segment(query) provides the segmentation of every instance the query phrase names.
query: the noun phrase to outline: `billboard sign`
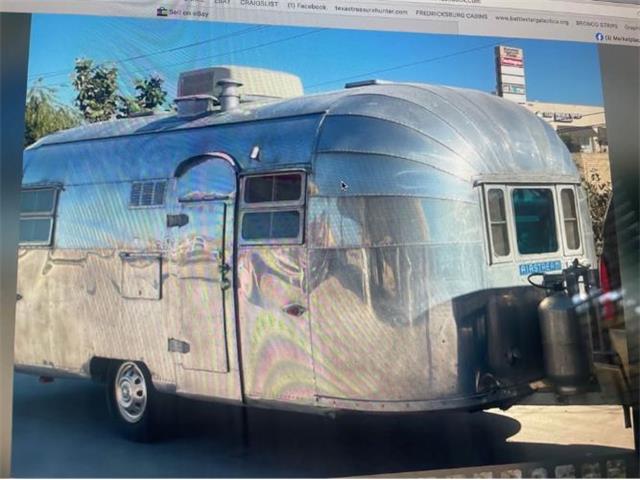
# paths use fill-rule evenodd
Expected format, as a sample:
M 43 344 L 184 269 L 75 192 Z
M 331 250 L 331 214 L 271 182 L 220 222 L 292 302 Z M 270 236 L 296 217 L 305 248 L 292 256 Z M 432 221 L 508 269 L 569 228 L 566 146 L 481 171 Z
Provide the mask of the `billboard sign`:
M 510 47 L 506 46 L 499 46 L 499 54 L 501 58 L 509 58 L 518 60 L 523 61 L 523 50 L 519 48 Z
M 500 61 L 501 65 L 506 66 L 523 67 L 523 60 L 521 59 L 516 59 L 505 57 L 507 58 L 501 58 Z
M 514 75 L 522 77 L 524 77 L 524 69 L 522 66 L 518 67 L 512 66 L 508 66 L 502 65 L 501 68 L 501 73 L 504 75 Z
M 497 92 L 499 96 L 520 103 L 526 102 L 526 94 L 524 62 L 524 54 L 523 49 L 500 45 L 495 48 L 495 57 L 497 84 Z
M 506 83 L 502 83 L 502 91 L 503 93 L 507 93 L 519 95 L 525 95 L 525 86 L 523 85 L 519 85 Z

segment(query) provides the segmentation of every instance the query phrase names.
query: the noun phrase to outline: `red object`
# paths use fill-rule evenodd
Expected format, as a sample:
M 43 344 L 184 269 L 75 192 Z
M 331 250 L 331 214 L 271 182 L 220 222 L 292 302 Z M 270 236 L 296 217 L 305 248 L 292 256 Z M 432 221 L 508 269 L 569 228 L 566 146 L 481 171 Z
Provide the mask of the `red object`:
M 599 271 L 600 287 L 604 295 L 605 294 L 611 291 L 611 281 L 606 261 L 604 257 L 600 257 Z M 605 323 L 610 324 L 614 323 L 615 317 L 615 307 L 611 301 L 607 300 L 607 301 L 603 303 L 603 314 Z
M 295 316 L 300 316 L 304 314 L 305 310 L 303 306 L 295 304 L 291 304 L 293 305 L 288 305 L 283 308 L 284 312 L 290 315 Z

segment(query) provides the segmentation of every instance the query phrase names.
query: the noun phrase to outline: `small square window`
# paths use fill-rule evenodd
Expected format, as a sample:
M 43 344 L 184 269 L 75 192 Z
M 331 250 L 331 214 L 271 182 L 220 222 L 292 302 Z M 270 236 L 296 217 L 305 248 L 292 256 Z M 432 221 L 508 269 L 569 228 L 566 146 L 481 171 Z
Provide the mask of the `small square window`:
M 19 241 L 24 244 L 49 244 L 50 242 L 53 218 L 49 217 L 50 218 L 23 218 L 20 220 Z
M 244 202 L 247 204 L 252 204 L 278 202 L 294 202 L 302 199 L 303 189 L 302 175 L 298 173 L 288 173 L 282 174 L 247 177 L 244 188 Z
M 21 193 L 21 213 L 26 214 L 49 214 L 53 212 L 55 201 L 55 189 L 35 189 L 33 190 L 23 190 Z
M 241 242 L 248 244 L 298 244 L 303 242 L 303 230 L 305 175 L 301 172 L 287 172 L 283 173 L 250 176 L 244 179 L 242 197 Z
M 243 216 L 242 225 L 242 236 L 243 240 L 252 241 L 284 240 L 297 240 L 300 235 L 301 221 L 300 223 L 301 213 L 297 210 L 288 210 L 286 211 L 269 211 L 245 212 Z
M 21 204 L 19 234 L 19 243 L 22 245 L 44 245 L 46 246 L 51 244 L 54 225 L 54 218 L 57 196 L 57 190 L 54 188 L 34 188 L 32 189 L 24 189 L 21 193 Z

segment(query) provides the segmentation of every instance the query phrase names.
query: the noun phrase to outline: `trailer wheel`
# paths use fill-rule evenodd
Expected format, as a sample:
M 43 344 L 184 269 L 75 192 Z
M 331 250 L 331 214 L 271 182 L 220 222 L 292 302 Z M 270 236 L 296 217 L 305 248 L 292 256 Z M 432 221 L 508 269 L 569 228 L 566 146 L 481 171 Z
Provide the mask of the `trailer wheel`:
M 157 411 L 158 395 L 154 388 L 148 371 L 144 365 L 136 362 L 128 361 L 112 362 L 108 370 L 106 387 L 107 391 L 107 401 L 110 412 L 116 423 L 117 427 L 126 438 L 139 442 L 148 442 L 156 438 L 157 428 Z

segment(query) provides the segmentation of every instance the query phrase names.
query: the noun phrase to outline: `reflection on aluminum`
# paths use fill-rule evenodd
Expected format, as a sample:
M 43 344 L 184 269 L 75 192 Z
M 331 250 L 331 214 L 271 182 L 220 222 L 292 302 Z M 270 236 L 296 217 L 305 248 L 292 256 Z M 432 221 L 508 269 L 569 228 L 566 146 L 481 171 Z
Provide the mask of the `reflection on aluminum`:
M 20 249 L 18 286 L 16 361 L 21 367 L 40 372 L 61 371 L 89 376 L 92 358 L 118 358 L 145 362 L 157 387 L 183 395 L 314 408 L 383 411 L 479 408 L 515 401 L 542 372 L 541 359 L 526 342 L 538 334 L 534 300 L 512 261 L 489 266 L 481 199 L 475 179 L 494 176 L 506 184 L 533 178 L 579 182 L 579 175 L 564 144 L 545 122 L 514 103 L 478 91 L 414 84 L 379 84 L 264 104 L 241 104 L 236 111 L 190 118 L 162 114 L 83 126 L 46 137 L 25 152 L 24 184 L 60 182 L 64 187 L 59 196 L 53 247 Z M 237 245 L 235 173 L 219 164 L 205 173 L 196 166 L 182 180 L 173 176 L 180 162 L 206 152 L 224 152 L 235 159 L 238 174 L 300 170 L 308 171 L 304 209 L 304 243 L 297 245 Z M 169 180 L 164 208 L 127 209 L 132 182 L 151 178 Z M 586 260 L 596 264 L 585 193 L 577 190 Z M 161 261 L 123 263 L 119 253 L 161 252 Z M 166 215 L 188 214 L 190 222 L 182 228 L 166 228 Z M 216 178 L 222 190 L 212 192 L 203 178 Z M 300 305 L 298 317 L 282 311 L 289 305 Z M 500 318 L 519 308 L 534 314 Z M 168 352 L 169 338 L 186 347 Z

